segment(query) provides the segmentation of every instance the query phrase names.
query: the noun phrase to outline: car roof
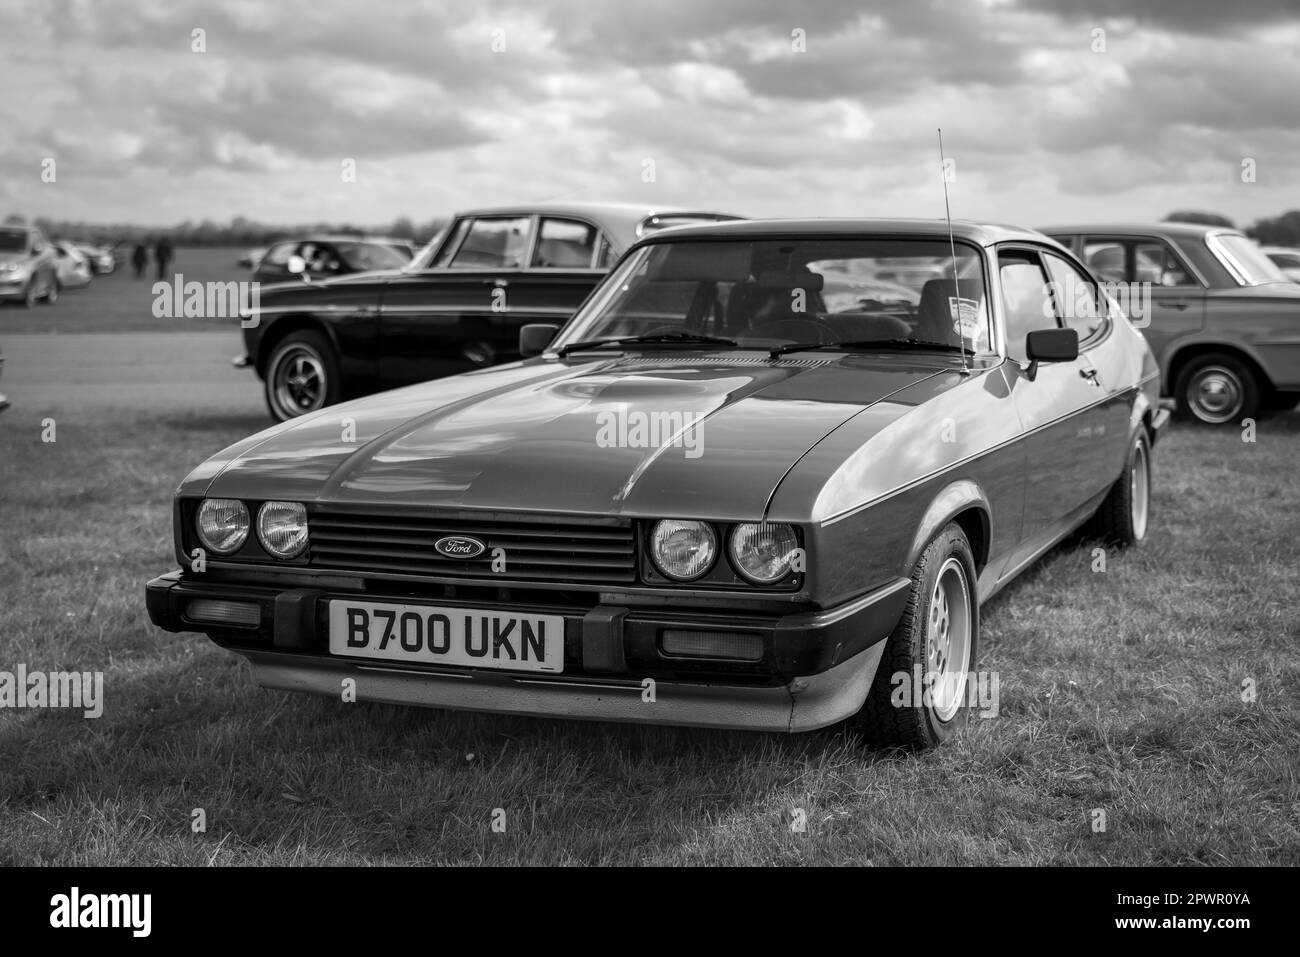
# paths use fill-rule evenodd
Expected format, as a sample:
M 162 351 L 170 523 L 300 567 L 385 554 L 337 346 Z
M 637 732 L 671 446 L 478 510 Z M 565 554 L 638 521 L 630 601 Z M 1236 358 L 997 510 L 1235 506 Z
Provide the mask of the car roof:
M 1040 231 L 1050 234 L 1069 234 L 1164 235 L 1198 238 L 1210 233 L 1218 232 L 1239 233 L 1238 229 L 1222 226 L 1205 224 L 1178 222 L 1116 223 L 1115 222 L 1068 225 L 1058 225 L 1039 227 Z
M 673 236 L 689 234 L 693 238 L 757 238 L 769 236 L 848 237 L 865 235 L 947 239 L 950 225 L 943 219 L 899 218 L 804 218 L 787 219 L 742 220 L 722 223 L 687 226 Z M 1024 240 L 1057 244 L 1051 238 L 1035 230 L 1010 225 L 954 220 L 951 224 L 952 237 L 985 246 L 1007 241 Z M 647 242 L 656 240 L 661 234 L 655 233 L 646 238 Z
M 555 201 L 471 209 L 458 212 L 453 219 L 474 216 L 526 216 L 535 214 L 562 217 L 567 216 L 591 221 L 598 225 L 622 248 L 629 246 L 638 238 L 637 228 L 647 219 L 656 216 L 698 216 L 734 220 L 740 218 L 728 213 L 681 206 L 667 206 L 621 202 L 561 202 Z

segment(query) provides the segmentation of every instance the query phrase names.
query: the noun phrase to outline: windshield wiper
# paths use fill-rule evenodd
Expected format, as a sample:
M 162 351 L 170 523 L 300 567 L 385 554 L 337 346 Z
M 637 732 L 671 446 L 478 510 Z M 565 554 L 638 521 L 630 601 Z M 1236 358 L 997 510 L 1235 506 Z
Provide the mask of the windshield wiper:
M 737 342 L 733 339 L 682 332 L 666 332 L 568 343 L 556 350 L 556 356 L 564 356 L 575 351 L 640 343 L 677 343 L 692 344 L 696 343 L 735 346 Z
M 959 353 L 971 351 L 950 343 L 912 338 L 893 338 L 887 339 L 846 341 L 823 343 L 793 343 L 775 347 L 769 350 L 769 358 L 776 358 L 782 355 L 793 352 L 840 348 L 846 349 L 905 348 L 919 348 Z

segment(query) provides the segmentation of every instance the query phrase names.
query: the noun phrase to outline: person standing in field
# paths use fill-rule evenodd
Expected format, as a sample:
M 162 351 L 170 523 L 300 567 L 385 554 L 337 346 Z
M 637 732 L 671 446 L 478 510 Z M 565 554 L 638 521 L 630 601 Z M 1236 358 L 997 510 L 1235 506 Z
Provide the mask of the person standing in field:
M 154 253 L 158 271 L 157 276 L 159 280 L 163 280 L 173 258 L 173 248 L 169 239 L 164 234 L 156 243 Z
M 133 250 L 131 257 L 131 261 L 136 279 L 143 277 L 147 265 L 148 257 L 148 251 L 144 241 L 137 241 Z

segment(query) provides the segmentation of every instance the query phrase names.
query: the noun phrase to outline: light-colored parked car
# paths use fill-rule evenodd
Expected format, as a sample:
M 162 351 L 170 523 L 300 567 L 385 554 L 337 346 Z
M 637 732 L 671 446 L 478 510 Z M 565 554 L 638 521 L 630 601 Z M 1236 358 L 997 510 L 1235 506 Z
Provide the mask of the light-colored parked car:
M 30 308 L 43 298 L 48 304 L 56 301 L 60 291 L 55 254 L 50 243 L 39 228 L 24 226 L 0 226 L 0 301 L 20 301 Z
M 1210 424 L 1238 423 L 1265 408 L 1291 408 L 1300 398 L 1300 286 L 1290 281 L 1251 239 L 1236 230 L 1206 225 L 1164 222 L 1141 224 L 1098 224 L 1046 227 L 1041 230 L 1066 245 L 1105 282 L 1150 284 L 1151 316 L 1136 318 L 1160 363 L 1162 394 L 1174 397 L 1181 413 L 1194 421 Z
M 74 288 L 87 285 L 91 282 L 94 272 L 87 256 L 74 244 L 62 241 L 56 241 L 52 243 L 55 254 L 56 273 L 61 288 Z
M 77 242 L 73 244 L 85 255 L 95 275 L 112 273 L 116 268 L 116 258 L 112 248 L 92 243 Z
M 1300 249 L 1288 247 L 1274 246 L 1262 246 L 1262 250 L 1287 278 L 1293 281 L 1300 282 Z

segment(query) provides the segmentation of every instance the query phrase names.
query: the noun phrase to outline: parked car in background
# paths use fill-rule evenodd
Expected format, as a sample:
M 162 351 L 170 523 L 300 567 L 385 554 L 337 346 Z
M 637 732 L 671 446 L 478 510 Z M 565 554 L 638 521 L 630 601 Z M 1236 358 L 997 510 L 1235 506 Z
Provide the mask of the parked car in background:
M 0 226 L 0 301 L 20 301 L 30 308 L 43 298 L 48 304 L 56 301 L 60 291 L 55 254 L 51 245 L 39 228 L 24 226 Z
M 63 241 L 56 241 L 51 244 L 55 254 L 56 274 L 61 288 L 74 288 L 89 284 L 95 275 L 88 257 L 74 244 Z
M 1276 246 L 1262 246 L 1262 250 L 1286 277 L 1292 281 L 1300 282 L 1300 249 Z
M 1290 408 L 1300 401 L 1300 287 L 1289 281 L 1254 242 L 1238 231 L 1214 226 L 1165 222 L 1148 224 L 1099 224 L 1047 227 L 1042 229 L 1078 254 L 1105 281 L 1150 284 L 1152 316 L 1138 320 L 1160 363 L 1162 394 L 1173 396 L 1181 413 L 1195 421 L 1210 424 L 1237 423 L 1264 408 Z
M 410 240 L 397 238 L 370 237 L 371 240 L 387 246 L 405 257 L 408 262 L 419 252 L 420 248 L 417 244 Z
M 113 248 L 97 244 L 87 243 L 73 243 L 87 258 L 94 273 L 99 275 L 112 273 L 116 268 L 116 260 Z
M 312 281 L 362 272 L 398 269 L 410 261 L 410 257 L 385 243 L 354 236 L 319 236 L 280 242 L 270 246 L 254 267 L 253 279 L 259 282 Z
M 263 381 L 268 408 L 276 419 L 286 419 L 347 398 L 518 358 L 519 329 L 529 322 L 566 320 L 620 255 L 640 236 L 677 225 L 735 219 L 727 214 L 615 204 L 586 203 L 483 209 L 463 213 L 412 262 L 397 262 L 398 253 L 379 245 L 386 268 L 349 275 L 305 272 L 312 281 L 261 288 L 258 321 L 243 328 L 246 353 L 234 361 L 237 366 L 251 366 Z M 309 251 L 300 242 L 274 245 L 259 269 L 301 267 Z
M 198 631 L 251 662 L 254 680 L 267 687 L 334 695 L 350 685 L 358 699 L 529 715 L 793 732 L 849 721 L 879 745 L 925 748 L 947 739 L 967 718 L 980 648 L 980 606 L 1066 535 L 1090 520 L 1103 539 L 1125 546 L 1142 542 L 1150 525 L 1152 448 L 1170 413 L 1157 407 L 1157 363 L 1124 314 L 1104 309 L 1095 280 L 1071 254 L 1036 232 L 995 225 L 918 220 L 809 220 L 728 223 L 646 233 L 557 336 L 553 323 L 524 326 L 519 349 L 530 358 L 352 402 L 261 432 L 213 456 L 182 481 L 174 501 L 176 570 L 147 583 L 149 617 L 167 631 Z M 491 240 L 475 231 L 495 214 L 471 214 L 447 260 L 465 250 L 525 268 L 549 237 L 580 243 L 574 232 L 493 223 Z M 840 277 L 875 275 L 891 260 L 917 266 L 910 295 L 829 305 L 821 292 Z M 566 245 L 539 253 L 550 261 L 579 254 Z M 594 268 L 600 243 L 585 242 L 582 260 Z M 1068 307 L 1090 296 L 1095 308 L 1085 317 Z M 924 278 L 943 260 L 951 277 Z

